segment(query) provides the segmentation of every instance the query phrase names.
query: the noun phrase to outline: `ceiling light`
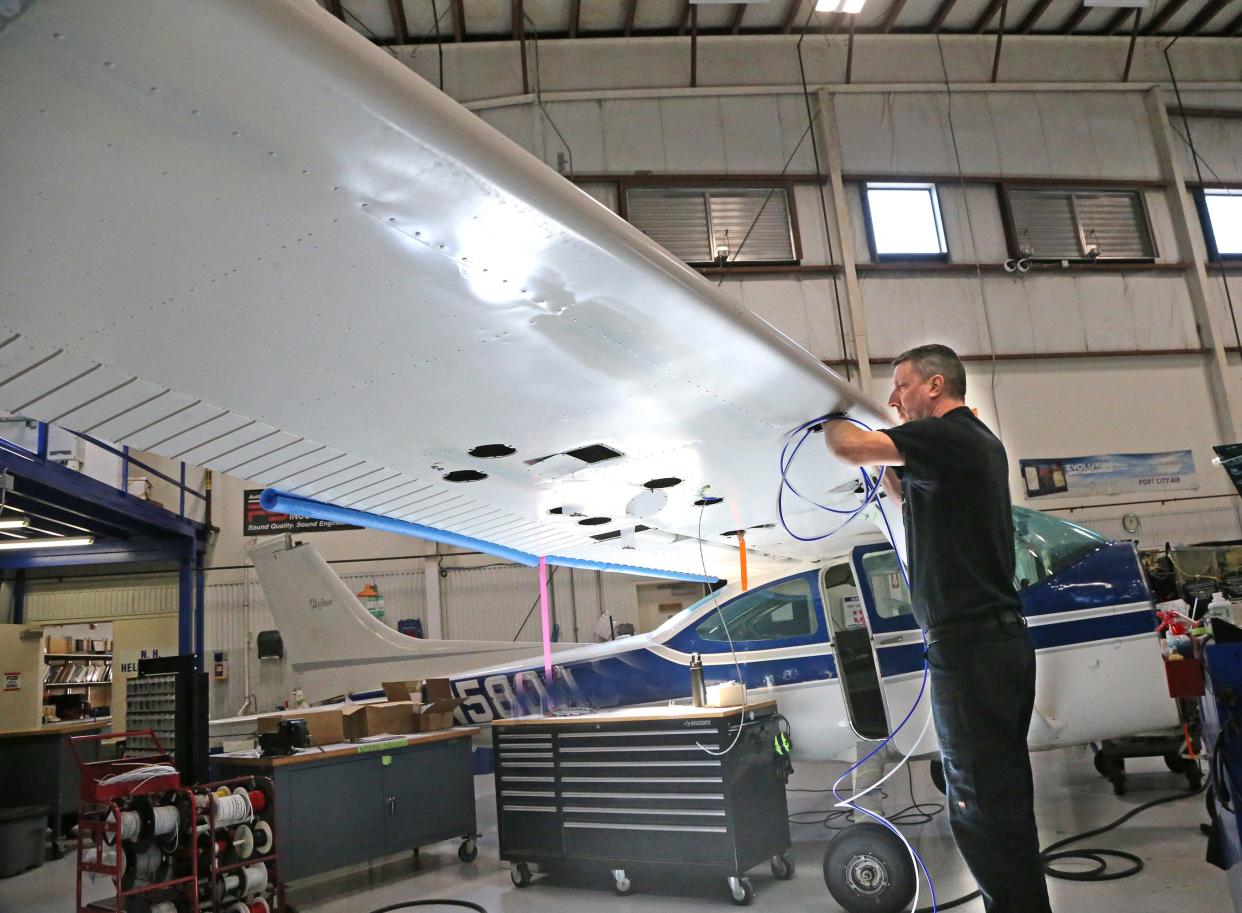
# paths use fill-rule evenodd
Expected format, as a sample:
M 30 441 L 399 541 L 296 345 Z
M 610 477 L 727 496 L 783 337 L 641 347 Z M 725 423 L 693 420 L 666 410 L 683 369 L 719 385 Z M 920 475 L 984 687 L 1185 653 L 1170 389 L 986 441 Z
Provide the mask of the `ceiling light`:
M 7 540 L 0 541 L 0 550 L 21 550 L 39 548 L 79 547 L 92 545 L 95 541 L 93 536 L 82 536 L 78 537 L 56 537 L 33 539 Z
M 30 521 L 26 518 L 15 518 L 13 519 L 0 519 L 0 529 L 14 529 L 27 527 Z
M 823 13 L 838 13 L 855 14 L 860 13 L 866 0 L 816 0 L 815 11 Z

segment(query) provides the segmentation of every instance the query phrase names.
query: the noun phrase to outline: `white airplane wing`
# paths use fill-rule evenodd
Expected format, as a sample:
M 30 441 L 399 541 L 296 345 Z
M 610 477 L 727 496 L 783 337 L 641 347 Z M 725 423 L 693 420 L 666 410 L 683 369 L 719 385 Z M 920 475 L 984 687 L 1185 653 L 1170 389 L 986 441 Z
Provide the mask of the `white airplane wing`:
M 744 528 L 758 572 L 817 555 L 820 547 L 789 536 L 778 519 L 779 455 L 791 429 L 817 415 L 846 407 L 865 420 L 882 421 L 880 407 L 603 206 L 308 0 L 35 0 L 0 22 L 0 164 L 3 176 L 0 305 L 0 407 L 320 501 L 454 532 L 527 552 L 695 574 L 737 576 L 736 530 Z M 800 491 L 824 503 L 855 504 L 854 471 L 837 464 L 812 439 L 792 471 Z M 802 536 L 828 532 L 838 521 L 793 499 L 785 519 Z M 485 444 L 514 449 L 503 457 L 471 455 Z M 704 488 L 721 503 L 696 507 Z

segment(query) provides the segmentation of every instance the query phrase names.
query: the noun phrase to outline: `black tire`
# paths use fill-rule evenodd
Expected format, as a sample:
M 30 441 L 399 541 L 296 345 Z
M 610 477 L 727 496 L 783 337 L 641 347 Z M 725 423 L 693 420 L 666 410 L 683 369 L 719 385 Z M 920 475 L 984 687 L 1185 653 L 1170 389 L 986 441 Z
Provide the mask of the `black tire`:
M 472 862 L 478 857 L 478 850 L 476 841 L 472 838 L 464 841 L 460 844 L 458 851 L 458 855 L 461 862 L 466 863 Z
M 1108 779 L 1112 778 L 1109 761 L 1098 749 L 1093 756 L 1093 766 L 1100 775 Z
M 1183 756 L 1177 753 L 1168 753 L 1163 756 L 1164 763 L 1169 771 L 1176 774 L 1189 774 L 1191 770 L 1198 768 L 1198 763 L 1194 760 Z
M 896 835 L 881 825 L 872 822 L 854 825 L 839 833 L 829 844 L 823 860 L 823 875 L 830 894 L 848 913 L 900 913 L 911 903 L 916 886 L 914 865 L 904 845 Z
M 513 865 L 510 870 L 512 883 L 518 888 L 525 888 L 529 886 L 531 882 L 531 873 L 528 864 L 523 862 Z
M 943 795 L 947 795 L 947 783 L 944 772 L 943 762 L 939 759 L 934 759 L 930 761 L 929 770 L 930 777 L 937 790 Z
M 748 906 L 753 902 L 755 895 L 753 886 L 749 879 L 744 877 L 739 879 L 739 889 L 736 893 L 730 887 L 730 896 L 734 905 L 741 906 Z
M 792 878 L 796 870 L 795 863 L 790 853 L 783 853 L 778 855 L 773 856 L 770 861 L 771 870 L 774 877 L 779 880 L 788 880 Z

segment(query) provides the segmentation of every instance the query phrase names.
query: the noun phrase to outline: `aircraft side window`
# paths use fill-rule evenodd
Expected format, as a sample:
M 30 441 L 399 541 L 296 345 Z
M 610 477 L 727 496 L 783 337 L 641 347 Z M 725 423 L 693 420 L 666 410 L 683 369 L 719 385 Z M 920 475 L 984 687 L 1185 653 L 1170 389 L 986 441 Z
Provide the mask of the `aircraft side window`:
M 894 551 L 888 550 L 868 553 L 862 557 L 862 565 L 869 582 L 877 616 L 882 619 L 892 619 L 912 614 L 911 599 Z
M 1027 508 L 1013 507 L 1015 537 L 1015 583 L 1020 590 L 1043 579 L 1074 563 L 1103 544 L 1109 542 L 1107 538 L 1085 527 Z
M 721 611 L 710 613 L 695 632 L 700 639 L 714 642 L 781 640 L 812 635 L 819 630 L 810 583 L 804 578 L 795 578 L 742 596 L 721 607 Z

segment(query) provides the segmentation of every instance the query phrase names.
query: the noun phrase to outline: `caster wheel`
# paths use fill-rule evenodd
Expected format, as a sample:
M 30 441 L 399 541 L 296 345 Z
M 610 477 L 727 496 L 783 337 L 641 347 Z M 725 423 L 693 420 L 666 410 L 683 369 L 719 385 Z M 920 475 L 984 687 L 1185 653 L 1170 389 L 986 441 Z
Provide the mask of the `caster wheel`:
M 473 862 L 477 858 L 478 854 L 477 844 L 474 838 L 469 838 L 462 842 L 458 849 L 459 860 L 465 863 Z
M 771 858 L 770 864 L 772 873 L 775 878 L 779 880 L 788 880 L 792 878 L 795 872 L 796 867 L 792 856 L 788 853 L 782 853 Z
M 614 890 L 616 894 L 623 896 L 632 892 L 632 883 L 624 870 L 612 870 L 614 881 Z
M 531 882 L 531 874 L 529 866 L 525 863 L 518 863 L 511 867 L 510 871 L 512 883 L 519 888 L 525 888 L 529 886 Z
M 844 908 L 852 913 L 899 913 L 908 906 L 914 896 L 916 872 L 905 847 L 897 836 L 879 824 L 863 823 L 844 830 L 829 843 L 823 862 L 823 875 L 830 894 Z
M 735 905 L 742 906 L 747 906 L 751 904 L 755 896 L 753 887 L 749 879 L 744 877 L 730 877 L 728 881 L 732 901 Z
M 941 795 L 947 795 L 947 783 L 945 779 L 943 761 L 936 759 L 930 762 L 929 772 L 931 780 Z
M 55 838 L 51 840 L 49 852 L 52 859 L 62 859 L 66 854 L 66 850 L 65 843 Z

